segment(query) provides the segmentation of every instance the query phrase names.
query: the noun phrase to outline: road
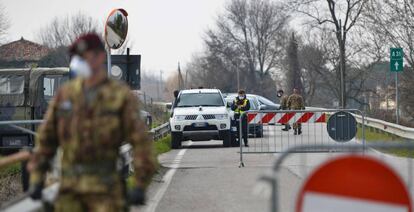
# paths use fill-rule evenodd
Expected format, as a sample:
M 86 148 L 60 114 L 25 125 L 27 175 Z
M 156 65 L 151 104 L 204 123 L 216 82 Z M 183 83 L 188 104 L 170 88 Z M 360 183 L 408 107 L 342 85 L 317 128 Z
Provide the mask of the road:
M 167 211 L 172 212 L 201 211 L 270 211 L 270 185 L 258 179 L 263 176 L 272 174 L 271 169 L 274 162 L 281 153 L 251 154 L 244 154 L 245 168 L 239 168 L 239 148 L 223 148 L 220 141 L 209 141 L 207 142 L 184 142 L 182 150 L 173 150 L 159 157 L 161 164 L 165 167 L 163 177 L 154 181 L 149 190 L 147 207 L 140 208 L 136 211 L 157 212 Z M 316 151 L 312 153 L 303 153 L 293 154 L 283 165 L 281 170 L 278 174 L 280 194 L 280 211 L 294 211 L 295 202 L 297 193 L 306 176 L 317 166 L 328 158 L 342 153 Z M 265 139 L 250 139 L 250 146 L 249 151 L 283 150 L 289 146 L 300 144 L 331 143 L 323 129 L 325 125 L 317 126 L 304 126 L 304 135 L 294 137 L 291 132 L 281 132 L 279 126 L 268 126 L 265 131 Z M 374 151 L 369 151 L 372 155 L 390 163 L 401 175 L 405 179 L 412 179 L 408 168 L 413 161 L 390 156 Z M 356 140 L 349 143 L 356 143 Z

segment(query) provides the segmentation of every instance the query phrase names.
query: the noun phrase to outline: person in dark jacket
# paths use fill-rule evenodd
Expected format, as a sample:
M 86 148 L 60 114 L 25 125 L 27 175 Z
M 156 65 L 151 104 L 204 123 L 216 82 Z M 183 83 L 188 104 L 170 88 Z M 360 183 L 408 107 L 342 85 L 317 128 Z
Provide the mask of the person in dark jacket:
M 250 103 L 246 96 L 246 92 L 243 90 L 238 90 L 238 95 L 235 99 L 233 103 L 231 108 L 234 112 L 234 118 L 237 120 L 242 122 L 242 131 L 244 143 L 247 148 L 248 146 L 248 129 L 247 116 L 242 114 L 245 114 L 250 108 Z M 237 130 L 239 136 L 240 134 L 240 125 L 238 122 L 237 126 Z M 241 138 L 239 138 L 239 142 L 241 142 Z

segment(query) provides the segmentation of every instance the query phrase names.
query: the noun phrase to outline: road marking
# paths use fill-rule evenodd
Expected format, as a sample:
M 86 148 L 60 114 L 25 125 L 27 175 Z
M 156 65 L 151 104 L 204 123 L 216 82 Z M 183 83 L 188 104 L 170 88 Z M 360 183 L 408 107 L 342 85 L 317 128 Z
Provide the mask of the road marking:
M 156 209 L 158 205 L 163 197 L 169 186 L 176 171 L 179 167 L 182 159 L 187 149 L 181 149 L 176 156 L 173 161 L 173 164 L 168 168 L 170 168 L 167 172 L 163 177 L 162 181 L 163 183 L 151 201 L 148 205 L 146 212 L 155 212 Z M 190 147 L 192 144 L 191 140 L 188 144 Z

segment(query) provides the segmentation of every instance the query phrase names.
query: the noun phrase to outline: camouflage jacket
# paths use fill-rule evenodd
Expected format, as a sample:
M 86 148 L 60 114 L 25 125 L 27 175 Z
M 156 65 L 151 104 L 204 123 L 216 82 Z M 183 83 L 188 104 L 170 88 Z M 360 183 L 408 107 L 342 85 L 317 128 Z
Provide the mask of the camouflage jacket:
M 155 171 L 156 165 L 155 159 L 152 153 L 153 148 L 152 143 L 147 135 L 145 124 L 139 119 L 139 107 L 137 98 L 133 96 L 128 87 L 119 82 L 104 77 L 101 83 L 93 89 L 85 90 L 83 79 L 75 79 L 63 85 L 51 103 L 45 116 L 45 121 L 39 129 L 34 153 L 30 163 L 34 163 L 31 179 L 31 184 L 44 180 L 45 174 L 49 168 L 49 164 L 58 147 L 62 150 L 61 167 L 61 190 L 69 190 L 81 193 L 106 193 L 121 183 L 121 177 L 116 167 L 119 156 L 119 148 L 123 142 L 129 142 L 133 147 L 136 182 L 137 186 L 145 188 L 149 183 Z
M 293 94 L 291 95 L 290 95 L 287 101 L 287 105 L 289 109 L 294 110 L 304 110 L 305 108 L 304 101 L 302 96 L 298 94 Z
M 288 108 L 288 98 L 290 98 L 286 95 L 283 95 L 281 98 L 280 102 L 280 106 L 282 110 L 287 110 Z

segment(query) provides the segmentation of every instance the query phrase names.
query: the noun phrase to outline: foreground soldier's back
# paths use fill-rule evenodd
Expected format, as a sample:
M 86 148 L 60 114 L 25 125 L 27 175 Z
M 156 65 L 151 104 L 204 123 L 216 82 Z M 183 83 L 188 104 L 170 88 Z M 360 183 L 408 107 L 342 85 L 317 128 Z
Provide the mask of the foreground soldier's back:
M 123 211 L 126 207 L 126 199 L 121 176 L 117 169 L 117 161 L 119 157 L 119 148 L 124 141 L 129 142 L 133 146 L 136 187 L 133 193 L 133 204 L 142 203 L 144 190 L 149 183 L 155 170 L 155 161 L 152 154 L 152 143 L 147 136 L 145 124 L 139 119 L 139 107 L 137 98 L 133 96 L 128 87 L 119 82 L 107 78 L 105 71 L 97 71 L 93 77 L 97 83 L 91 87 L 85 86 L 86 80 L 82 78 L 76 78 L 62 87 L 50 105 L 45 118 L 46 122 L 41 126 L 37 140 L 35 152 L 31 162 L 32 170 L 31 183 L 36 188 L 42 187 L 46 171 L 49 169 L 49 163 L 59 146 L 62 151 L 62 166 L 59 195 L 55 205 L 55 211 Z M 36 194 L 31 197 L 37 198 Z

